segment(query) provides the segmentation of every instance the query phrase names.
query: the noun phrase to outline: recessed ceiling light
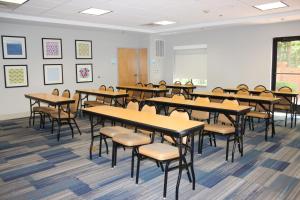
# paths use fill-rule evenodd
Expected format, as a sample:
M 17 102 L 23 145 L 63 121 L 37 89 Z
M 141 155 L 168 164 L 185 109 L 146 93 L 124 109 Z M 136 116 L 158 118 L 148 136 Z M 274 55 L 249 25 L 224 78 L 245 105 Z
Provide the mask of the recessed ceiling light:
M 0 0 L 0 2 L 11 3 L 18 4 L 22 4 L 26 2 L 27 1 L 29 0 Z
M 162 21 L 155 22 L 152 24 L 163 25 L 169 25 L 177 23 L 173 21 L 167 21 L 166 20 Z
M 105 10 L 94 8 L 88 8 L 90 9 L 86 9 L 86 10 L 79 12 L 83 14 L 96 15 L 101 15 L 106 14 L 111 12 L 113 12 L 109 10 Z
M 275 2 L 263 4 L 254 6 L 256 8 L 263 11 L 274 9 L 281 8 L 289 6 L 288 5 L 280 1 L 276 2 Z

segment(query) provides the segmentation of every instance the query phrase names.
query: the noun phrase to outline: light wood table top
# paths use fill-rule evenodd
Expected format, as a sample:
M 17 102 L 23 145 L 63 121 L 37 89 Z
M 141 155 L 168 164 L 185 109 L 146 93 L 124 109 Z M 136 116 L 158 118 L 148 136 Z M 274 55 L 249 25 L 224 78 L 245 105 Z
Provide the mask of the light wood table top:
M 172 117 L 160 115 L 154 115 L 150 113 L 142 112 L 118 107 L 106 106 L 95 106 L 97 107 L 84 108 L 83 111 L 93 114 L 98 115 L 105 117 L 112 118 L 112 119 L 137 126 L 146 127 L 154 130 L 172 134 L 176 137 L 184 136 L 188 134 L 190 131 L 194 131 L 199 130 L 204 126 L 203 122 L 189 120 L 172 118 Z
M 241 95 L 224 93 L 220 93 L 204 92 L 195 92 L 191 93 L 192 96 L 207 97 L 219 98 L 224 99 L 236 99 L 248 101 L 257 102 L 274 103 L 272 104 L 279 102 L 280 100 L 280 98 L 276 98 L 260 96 L 245 95 Z
M 185 89 L 194 89 L 197 87 L 194 85 L 181 85 L 169 84 L 164 85 L 168 88 L 172 88 Z M 159 84 L 154 84 L 155 87 L 159 87 L 161 85 Z
M 77 89 L 76 92 L 81 93 L 87 94 L 90 95 L 100 96 L 115 97 L 126 97 L 129 95 L 125 92 L 117 91 L 98 90 L 99 89 Z
M 242 114 L 246 113 L 250 111 L 251 107 L 247 106 L 239 106 L 241 105 L 235 106 L 230 106 L 219 103 L 215 103 L 211 102 L 204 104 L 199 104 L 199 103 L 192 100 L 181 100 L 164 97 L 154 97 L 156 98 L 151 98 L 146 100 L 146 102 L 156 103 L 161 104 L 171 105 L 179 107 L 184 107 L 190 109 L 200 110 L 212 112 L 221 112 L 231 114 Z
M 31 93 L 29 94 L 25 94 L 25 97 L 31 99 L 46 103 L 53 105 L 59 105 L 73 103 L 76 101 L 73 99 L 55 95 L 44 93 Z
M 300 92 L 292 92 L 276 91 L 270 91 L 274 94 L 278 96 L 296 96 L 300 95 Z M 224 91 L 228 92 L 232 92 L 236 93 L 239 89 L 235 88 L 224 88 Z M 259 94 L 263 91 L 252 90 L 248 90 L 250 93 L 255 94 Z
M 168 92 L 168 89 L 156 88 L 152 88 L 137 86 L 131 86 L 122 85 L 118 86 L 115 88 L 119 89 L 134 90 L 148 92 Z

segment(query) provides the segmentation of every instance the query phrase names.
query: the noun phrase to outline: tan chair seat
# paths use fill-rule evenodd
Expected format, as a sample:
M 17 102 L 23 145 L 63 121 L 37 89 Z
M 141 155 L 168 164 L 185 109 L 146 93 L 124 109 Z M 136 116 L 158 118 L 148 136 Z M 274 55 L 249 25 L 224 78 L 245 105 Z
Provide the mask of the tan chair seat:
M 167 135 L 165 135 L 163 136 L 165 140 L 172 144 L 175 144 L 174 140 L 169 136 Z M 186 145 L 187 140 L 186 142 L 187 138 L 188 137 L 183 137 L 182 141 L 184 145 L 185 143 Z
M 141 133 L 145 135 L 149 136 L 154 132 L 145 130 L 139 129 L 136 131 L 139 133 Z
M 128 147 L 137 146 L 141 145 L 148 144 L 151 142 L 151 138 L 147 136 L 142 135 L 135 133 L 131 133 L 129 134 L 121 134 L 117 135 L 111 139 L 113 140 L 113 141 Z
M 178 158 L 179 156 L 179 151 L 177 147 L 172 146 L 168 144 L 160 143 L 151 143 L 153 144 L 144 145 L 140 147 L 139 148 L 139 153 L 142 155 L 144 155 L 151 158 L 162 161 L 172 159 Z
M 288 112 L 291 108 L 291 106 L 289 105 L 287 105 L 275 104 L 274 109 L 277 110 L 282 110 L 287 111 L 288 109 Z
M 33 112 L 42 112 L 47 113 L 53 111 L 55 111 L 55 108 L 53 107 L 43 106 L 39 106 L 41 107 L 33 107 Z
M 133 130 L 129 129 L 119 126 L 105 126 L 107 127 L 102 127 L 99 132 L 103 135 L 108 136 L 106 137 L 111 137 L 111 138 L 119 134 L 128 134 L 133 133 Z
M 217 133 L 225 135 L 235 133 L 235 129 L 234 126 L 225 125 L 219 124 L 205 124 L 204 129 L 204 131 Z
M 254 111 L 251 111 L 245 115 L 248 117 L 250 117 L 264 119 L 270 118 L 268 117 L 270 116 L 266 113 Z
M 103 105 L 104 105 L 104 103 L 99 101 L 86 101 L 85 100 L 84 105 L 92 107 Z
M 70 118 L 69 116 L 67 112 L 61 111 L 60 115 L 60 119 L 68 119 L 68 118 L 72 119 L 76 117 L 75 116 L 73 113 L 70 113 Z M 58 112 L 56 111 L 54 112 L 50 112 L 50 114 L 51 118 L 58 119 L 59 117 Z

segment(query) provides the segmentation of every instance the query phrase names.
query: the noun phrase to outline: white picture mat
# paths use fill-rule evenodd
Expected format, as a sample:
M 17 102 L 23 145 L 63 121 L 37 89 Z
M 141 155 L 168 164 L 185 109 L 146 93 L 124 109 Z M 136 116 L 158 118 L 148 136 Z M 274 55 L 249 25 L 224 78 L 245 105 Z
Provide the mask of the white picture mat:
M 63 83 L 63 76 L 62 69 L 62 65 L 44 65 L 44 70 L 45 84 L 56 84 Z

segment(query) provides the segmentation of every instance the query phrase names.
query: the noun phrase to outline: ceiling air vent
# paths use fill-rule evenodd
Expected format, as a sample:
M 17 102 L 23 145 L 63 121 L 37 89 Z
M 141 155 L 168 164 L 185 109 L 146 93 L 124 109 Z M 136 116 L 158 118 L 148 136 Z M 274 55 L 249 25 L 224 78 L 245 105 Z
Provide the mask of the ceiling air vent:
M 155 40 L 155 47 L 156 51 L 155 49 L 156 55 L 155 53 L 156 57 L 164 57 L 164 45 L 165 47 L 164 42 L 163 40 Z

